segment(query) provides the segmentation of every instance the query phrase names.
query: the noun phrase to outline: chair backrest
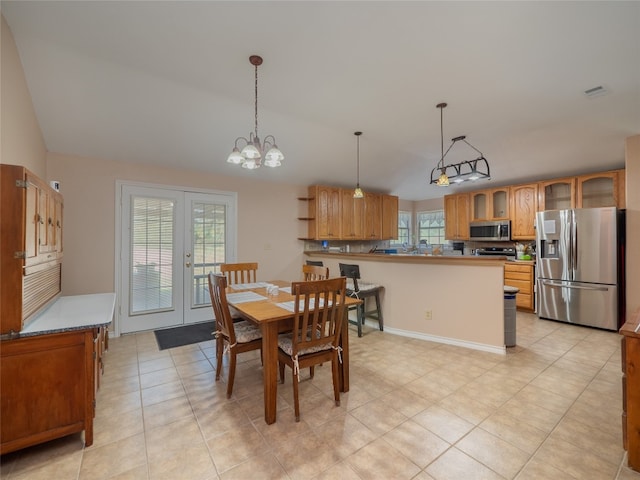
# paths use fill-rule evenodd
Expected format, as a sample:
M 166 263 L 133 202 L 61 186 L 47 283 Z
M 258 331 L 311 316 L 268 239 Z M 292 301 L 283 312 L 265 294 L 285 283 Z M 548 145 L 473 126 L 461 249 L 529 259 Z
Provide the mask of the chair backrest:
M 231 345 L 236 344 L 235 333 L 232 317 L 230 312 L 226 296 L 227 278 L 221 274 L 208 273 L 209 290 L 215 317 L 216 325 L 216 330 L 222 333 L 222 335 L 228 338 Z
M 254 283 L 256 282 L 258 263 L 254 262 L 250 262 L 248 263 L 226 263 L 220 265 L 220 271 L 226 276 L 228 285 L 247 283 Z
M 292 293 L 295 297 L 293 336 L 292 346 L 294 356 L 300 351 L 311 349 L 321 349 L 329 343 L 337 348 L 345 312 L 346 280 L 343 276 L 331 279 L 306 282 L 292 282 Z M 310 332 L 316 333 L 310 336 Z
M 311 265 L 302 265 L 303 281 L 308 281 L 325 280 L 329 278 L 329 268 L 327 267 Z
M 354 291 L 359 291 L 357 280 L 361 278 L 360 275 L 359 265 L 355 264 L 347 264 L 339 263 L 340 275 L 352 280 L 354 285 Z
M 306 265 L 323 266 L 323 261 L 306 260 Z

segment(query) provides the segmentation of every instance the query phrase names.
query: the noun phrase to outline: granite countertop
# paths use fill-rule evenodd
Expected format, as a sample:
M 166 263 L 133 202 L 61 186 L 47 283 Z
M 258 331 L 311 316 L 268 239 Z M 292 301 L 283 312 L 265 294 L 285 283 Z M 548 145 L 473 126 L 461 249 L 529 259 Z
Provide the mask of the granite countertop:
M 19 337 L 24 337 L 72 331 L 109 325 L 113 318 L 116 297 L 115 293 L 94 294 L 60 297 L 37 316 L 19 333 Z
M 503 265 L 508 262 L 507 256 L 485 256 L 463 255 L 433 255 L 395 254 L 340 252 L 330 252 L 319 250 L 308 250 L 303 253 L 311 257 L 318 256 L 340 258 L 350 258 L 383 262 L 404 263 L 433 264 L 488 266 L 494 266 Z

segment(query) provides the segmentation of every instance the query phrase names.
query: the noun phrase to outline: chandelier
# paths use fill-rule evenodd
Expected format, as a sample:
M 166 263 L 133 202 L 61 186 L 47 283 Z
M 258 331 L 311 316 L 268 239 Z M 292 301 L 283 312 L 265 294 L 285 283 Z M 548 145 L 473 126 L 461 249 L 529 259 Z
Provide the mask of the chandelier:
M 234 147 L 227 160 L 228 163 L 239 164 L 244 168 L 252 170 L 258 168 L 263 165 L 274 168 L 280 166 L 284 156 L 277 146 L 273 135 L 267 135 L 262 143 L 258 135 L 258 66 L 263 63 L 263 58 L 257 55 L 252 55 L 249 59 L 250 63 L 255 66 L 255 90 L 254 115 L 255 123 L 254 132 L 250 132 L 248 139 L 244 137 L 238 137 L 235 141 Z M 238 148 L 242 142 L 244 142 L 243 149 Z
M 481 152 L 467 141 L 464 135 L 453 138 L 451 144 L 445 153 L 444 151 L 443 130 L 443 110 L 448 104 L 443 102 L 437 105 L 441 113 L 441 158 L 437 165 L 431 172 L 431 179 L 430 183 L 439 186 L 448 186 L 452 183 L 461 183 L 467 181 L 473 181 L 485 178 L 490 180 L 490 170 L 488 162 Z M 445 165 L 444 158 L 458 141 L 462 141 L 479 153 L 479 157 L 475 159 L 452 164 Z
M 364 194 L 359 184 L 359 145 L 360 137 L 363 133 L 358 131 L 359 132 L 354 132 L 355 137 L 356 135 L 357 141 L 357 183 L 356 187 L 354 191 L 353 198 L 363 198 Z

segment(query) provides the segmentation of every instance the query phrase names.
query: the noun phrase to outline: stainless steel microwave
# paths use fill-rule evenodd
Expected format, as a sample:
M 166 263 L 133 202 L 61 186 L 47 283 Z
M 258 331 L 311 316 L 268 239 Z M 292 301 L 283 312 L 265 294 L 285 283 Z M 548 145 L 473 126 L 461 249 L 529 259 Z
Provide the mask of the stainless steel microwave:
M 470 240 L 487 241 L 511 241 L 511 236 L 510 221 L 506 220 L 502 221 L 472 222 L 470 225 Z

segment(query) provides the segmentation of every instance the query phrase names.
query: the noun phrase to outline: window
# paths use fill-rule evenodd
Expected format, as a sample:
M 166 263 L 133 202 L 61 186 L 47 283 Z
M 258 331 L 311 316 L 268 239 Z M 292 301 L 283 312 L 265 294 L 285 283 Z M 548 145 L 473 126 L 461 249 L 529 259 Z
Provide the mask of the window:
M 446 243 L 445 236 L 444 210 L 436 210 L 438 211 L 418 212 L 417 216 L 418 236 L 418 243 L 423 240 L 428 244 L 433 245 L 442 244 Z
M 411 245 L 411 212 L 403 211 L 399 211 L 398 216 L 398 236 L 397 240 L 394 240 L 393 243 L 402 245 L 404 244 Z

